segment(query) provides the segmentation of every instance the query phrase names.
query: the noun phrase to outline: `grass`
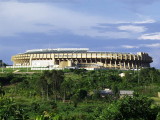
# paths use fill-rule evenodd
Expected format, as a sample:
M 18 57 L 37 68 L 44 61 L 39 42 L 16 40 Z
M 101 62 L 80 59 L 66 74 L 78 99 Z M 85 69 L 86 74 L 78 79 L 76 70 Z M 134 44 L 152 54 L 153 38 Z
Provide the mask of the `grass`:
M 0 68 L 0 72 L 3 73 L 12 73 L 25 72 L 42 72 L 39 70 L 31 70 L 31 68 Z

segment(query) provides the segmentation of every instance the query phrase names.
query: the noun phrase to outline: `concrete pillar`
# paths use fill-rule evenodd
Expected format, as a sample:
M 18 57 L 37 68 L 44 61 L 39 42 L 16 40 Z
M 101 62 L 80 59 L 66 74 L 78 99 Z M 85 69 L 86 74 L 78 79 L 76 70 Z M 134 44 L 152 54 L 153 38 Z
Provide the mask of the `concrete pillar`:
M 132 69 L 134 69 L 134 62 L 132 60 Z
M 122 68 L 121 61 L 119 61 L 120 69 Z
M 112 61 L 110 59 L 110 69 L 112 66 Z
M 124 60 L 124 69 L 126 69 L 126 64 Z
M 90 59 L 90 63 L 93 63 L 92 59 Z
M 115 70 L 117 66 L 116 61 L 115 59 Z
M 137 69 L 139 69 L 139 63 L 138 65 L 139 61 L 137 61 L 136 65 L 137 63 Z
M 72 64 L 72 60 L 68 60 L 68 66 L 70 66 L 71 68 Z
M 130 70 L 130 62 L 128 60 L 128 67 Z
M 107 60 L 105 58 L 105 67 L 107 67 Z
M 137 61 L 135 61 L 135 64 L 137 70 L 138 68 Z
M 32 66 L 32 60 L 33 54 L 31 54 L 29 62 L 29 65 Z
M 80 63 L 82 63 L 82 57 L 80 60 Z

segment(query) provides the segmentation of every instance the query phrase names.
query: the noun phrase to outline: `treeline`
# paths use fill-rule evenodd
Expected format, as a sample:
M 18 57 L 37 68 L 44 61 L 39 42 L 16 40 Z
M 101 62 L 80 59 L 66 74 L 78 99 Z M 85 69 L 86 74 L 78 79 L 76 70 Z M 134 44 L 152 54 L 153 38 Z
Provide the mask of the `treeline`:
M 131 71 L 109 70 L 89 71 L 83 70 L 85 69 L 68 70 L 68 69 L 61 71 L 62 70 L 56 71 L 57 70 L 47 71 L 42 72 L 44 73 L 26 74 L 15 74 L 11 73 L 1 74 L 0 78 L 0 82 L 1 86 L 11 85 L 10 84 L 15 85 L 14 87 L 10 88 L 9 92 L 12 91 L 12 95 L 13 94 L 36 96 L 40 97 L 42 99 L 48 99 L 61 100 L 65 101 L 66 100 L 86 98 L 89 99 L 97 99 L 99 95 L 98 95 L 96 91 L 103 90 L 107 88 L 111 89 L 114 93 L 114 94 L 118 94 L 119 90 L 134 90 L 135 92 L 139 92 L 140 94 L 144 94 L 150 97 L 158 96 L 157 95 L 157 94 L 160 90 L 159 86 L 160 84 L 160 71 L 154 68 L 148 68 L 146 69 L 142 69 L 139 71 Z M 125 73 L 123 77 L 119 77 L 121 73 Z

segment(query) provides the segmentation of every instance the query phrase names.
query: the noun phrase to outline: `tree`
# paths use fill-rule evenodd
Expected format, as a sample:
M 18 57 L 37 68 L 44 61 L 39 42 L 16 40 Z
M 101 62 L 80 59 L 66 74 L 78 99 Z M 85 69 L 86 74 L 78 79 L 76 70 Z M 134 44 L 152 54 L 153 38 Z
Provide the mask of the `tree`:
M 3 97 L 4 98 L 0 98 L 0 109 L 1 107 L 0 112 L 0 119 L 3 120 L 25 120 L 29 118 L 25 111 L 24 106 L 18 104 L 13 101 L 15 100 L 7 98 Z
M 118 120 L 156 120 L 157 114 L 158 116 L 159 107 L 156 106 L 152 107 L 152 100 L 147 98 L 147 97 L 137 95 L 133 97 L 126 97 L 110 105 L 105 109 L 102 112 L 101 118 L 105 119 Z
M 55 102 L 57 98 L 57 94 L 61 92 L 61 84 L 62 84 L 64 79 L 64 75 L 63 71 L 59 71 L 53 70 L 51 71 L 44 71 L 40 77 L 41 78 L 37 80 L 37 85 L 39 90 L 40 88 L 42 96 L 42 97 L 46 96 L 47 98 L 48 99 L 50 95 L 54 95 L 55 97 Z

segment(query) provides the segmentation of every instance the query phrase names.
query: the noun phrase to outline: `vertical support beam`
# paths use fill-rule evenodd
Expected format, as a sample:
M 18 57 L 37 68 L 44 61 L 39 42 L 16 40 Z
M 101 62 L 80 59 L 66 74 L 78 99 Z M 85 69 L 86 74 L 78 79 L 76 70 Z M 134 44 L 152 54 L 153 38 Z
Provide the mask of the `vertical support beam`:
M 32 60 L 33 54 L 30 55 L 29 65 L 32 66 Z
M 130 70 L 130 62 L 128 60 L 128 67 Z
M 51 58 L 53 62 L 53 65 L 55 65 L 55 61 L 54 54 L 51 54 Z
M 120 70 L 122 67 L 121 60 L 120 62 L 119 60 Z
M 115 70 L 117 66 L 116 62 L 116 58 L 115 60 Z
M 140 67 L 139 61 L 138 60 L 137 62 L 138 70 Z
M 132 69 L 136 69 L 134 67 L 134 61 L 132 61 Z
M 59 66 L 61 61 L 59 57 Z
M 136 69 L 138 69 L 138 61 L 135 61 Z
M 105 67 L 107 67 L 107 60 L 105 58 Z
M 110 69 L 112 66 L 112 61 L 110 59 Z
M 91 57 L 89 60 L 89 63 L 93 63 Z

